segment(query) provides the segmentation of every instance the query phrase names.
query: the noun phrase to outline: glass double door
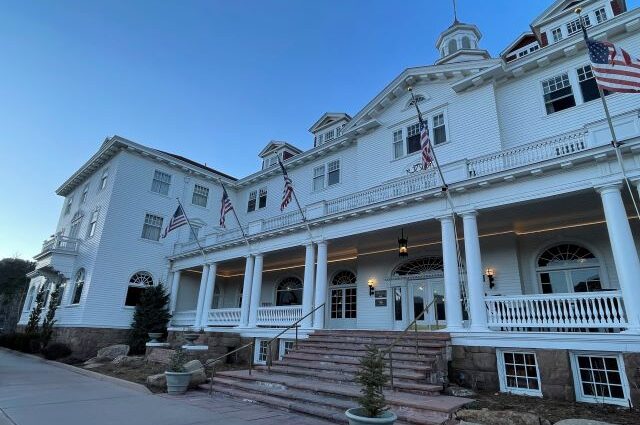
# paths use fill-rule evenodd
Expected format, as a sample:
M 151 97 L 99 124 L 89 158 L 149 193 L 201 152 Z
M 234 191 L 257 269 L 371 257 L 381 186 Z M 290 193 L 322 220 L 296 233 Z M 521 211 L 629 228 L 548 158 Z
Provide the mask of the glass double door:
M 407 282 L 406 285 L 392 287 L 392 294 L 394 326 L 395 329 L 403 329 L 416 318 L 418 325 L 437 325 L 442 326 L 446 324 L 444 301 L 444 284 L 442 278 L 436 278 L 423 281 Z M 421 313 L 429 306 L 427 311 L 421 316 Z

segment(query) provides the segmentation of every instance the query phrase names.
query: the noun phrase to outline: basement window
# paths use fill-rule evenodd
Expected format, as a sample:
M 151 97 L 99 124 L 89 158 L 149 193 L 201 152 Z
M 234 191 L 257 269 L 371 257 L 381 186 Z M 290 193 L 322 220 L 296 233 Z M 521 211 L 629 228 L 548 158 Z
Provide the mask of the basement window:
M 269 340 L 262 339 L 257 341 L 257 345 L 255 347 L 254 363 L 259 364 L 266 364 L 268 357 L 268 344 Z
M 625 406 L 629 406 L 629 388 L 623 365 L 624 365 L 621 355 L 605 355 L 586 353 L 571 353 L 571 360 L 576 396 L 577 401 L 583 402 L 615 404 Z
M 295 344 L 295 340 L 288 340 L 280 339 L 279 342 L 280 342 L 279 349 L 279 358 L 280 360 L 291 351 L 293 350 Z
M 500 384 L 500 390 L 503 392 L 542 397 L 540 378 L 536 355 L 534 352 L 514 351 L 507 351 L 497 350 L 498 369 Z

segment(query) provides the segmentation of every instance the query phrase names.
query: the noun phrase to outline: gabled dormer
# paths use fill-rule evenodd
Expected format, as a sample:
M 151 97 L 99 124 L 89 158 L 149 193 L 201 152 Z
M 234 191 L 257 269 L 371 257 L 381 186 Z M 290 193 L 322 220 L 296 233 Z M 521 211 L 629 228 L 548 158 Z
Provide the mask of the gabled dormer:
M 279 155 L 284 161 L 302 152 L 301 150 L 285 141 L 276 141 L 272 140 L 267 145 L 259 154 L 259 156 L 262 160 L 262 168 L 263 170 L 271 167 L 277 164 L 277 159 Z
M 342 135 L 342 128 L 352 119 L 347 113 L 331 113 L 327 112 L 320 117 L 320 118 L 309 130 L 314 136 L 314 147 L 331 141 L 338 138 Z
M 580 36 L 581 30 L 580 21 L 575 11 L 579 6 L 582 10 L 581 14 L 587 27 L 601 24 L 618 15 L 626 11 L 626 0 L 557 0 L 538 17 L 531 25 L 534 34 L 537 38 L 541 47 L 557 43 L 570 37 L 576 36 Z
M 529 31 L 522 34 L 501 52 L 502 59 L 506 62 L 510 62 L 530 54 L 540 49 L 540 45 L 537 38 L 533 32 Z
M 436 42 L 436 47 L 440 53 L 440 58 L 436 61 L 436 65 L 459 62 L 472 61 L 487 59 L 491 57 L 487 51 L 479 48 L 479 41 L 482 36 L 477 26 L 460 22 L 456 19 L 451 26 L 441 33 Z

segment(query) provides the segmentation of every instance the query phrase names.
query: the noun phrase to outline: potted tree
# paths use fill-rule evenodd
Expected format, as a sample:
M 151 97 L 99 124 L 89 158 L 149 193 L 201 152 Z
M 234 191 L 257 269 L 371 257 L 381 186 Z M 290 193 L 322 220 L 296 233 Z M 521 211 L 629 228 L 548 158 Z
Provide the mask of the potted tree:
M 360 360 L 360 367 L 356 375 L 356 380 L 361 386 L 362 397 L 358 399 L 360 407 L 348 409 L 345 413 L 348 419 L 350 425 L 379 424 L 392 424 L 397 420 L 397 415 L 388 409 L 383 391 L 383 387 L 388 382 L 388 377 L 385 373 L 385 362 L 383 356 L 379 349 L 372 346 L 368 346 L 366 355 Z
M 182 348 L 177 348 L 170 359 L 169 368 L 165 373 L 167 388 L 167 393 L 173 395 L 178 395 L 183 394 L 187 391 L 191 378 L 191 372 L 186 371 L 184 367 L 186 357 Z

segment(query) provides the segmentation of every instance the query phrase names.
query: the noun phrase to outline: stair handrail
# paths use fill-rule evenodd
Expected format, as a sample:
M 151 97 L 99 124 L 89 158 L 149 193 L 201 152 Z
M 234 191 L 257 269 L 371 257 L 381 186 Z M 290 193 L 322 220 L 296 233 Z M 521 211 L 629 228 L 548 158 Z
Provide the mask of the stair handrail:
M 287 327 L 274 337 L 270 339 L 267 343 L 268 354 L 267 361 L 267 367 L 269 374 L 271 370 L 272 360 L 272 343 L 285 333 L 291 329 L 295 327 L 295 338 L 294 347 L 297 348 L 298 342 L 298 333 L 299 323 L 314 313 L 319 309 L 324 307 L 326 303 L 322 303 L 322 304 L 316 307 L 306 314 L 297 320 Z
M 434 304 L 436 300 L 435 296 L 434 299 L 423 309 L 421 313 L 417 315 L 414 319 L 393 341 L 385 350 L 382 350 L 381 356 L 383 359 L 385 355 L 388 355 L 389 360 L 389 364 L 390 378 L 391 389 L 394 390 L 393 360 L 392 359 L 392 350 L 395 346 L 405 335 L 412 327 L 414 327 L 415 337 L 416 358 L 419 354 L 418 335 L 418 331 L 417 322 L 420 318 L 424 316 Z M 431 324 L 429 324 L 429 329 L 431 329 Z
M 203 369 L 206 373 L 206 367 L 211 366 L 210 382 L 209 395 L 213 394 L 213 379 L 214 381 L 216 363 L 232 354 L 236 353 L 243 350 L 248 347 L 252 347 L 251 353 L 249 356 L 249 375 L 253 374 L 252 373 L 253 365 L 253 356 L 256 339 L 257 338 L 253 338 L 251 342 L 224 354 L 213 359 L 207 360 L 203 365 Z

